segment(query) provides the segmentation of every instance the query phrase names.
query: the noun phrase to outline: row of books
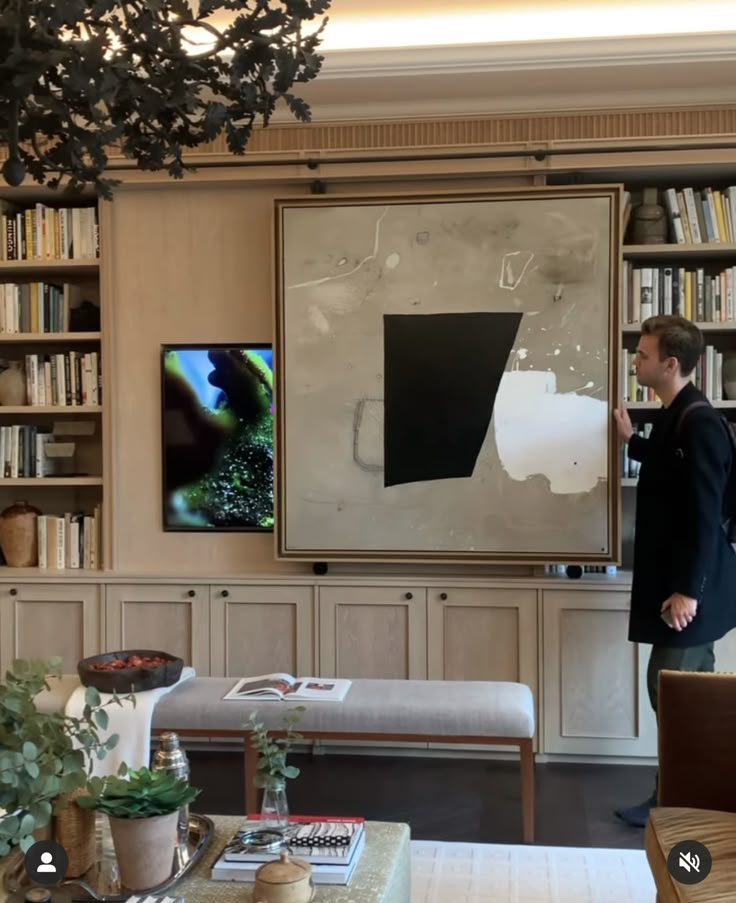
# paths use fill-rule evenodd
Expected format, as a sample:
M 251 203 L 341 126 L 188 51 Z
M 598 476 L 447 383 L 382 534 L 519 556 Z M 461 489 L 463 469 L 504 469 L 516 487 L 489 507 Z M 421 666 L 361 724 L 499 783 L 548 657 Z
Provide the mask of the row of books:
M 99 231 L 97 207 L 53 208 L 40 203 L 26 209 L 18 209 L 8 202 L 0 202 L 0 260 L 11 261 L 17 260 L 80 259 L 96 259 L 99 255 Z
M 287 838 L 290 855 L 311 864 L 313 884 L 348 885 L 360 859 L 365 843 L 364 818 L 291 816 L 289 825 L 284 830 Z M 269 852 L 255 851 L 247 845 L 246 832 L 263 828 L 260 819 L 250 816 L 228 842 L 212 866 L 211 878 L 218 881 L 253 882 L 258 869 L 265 863 L 280 859 L 280 850 Z
M 723 353 L 716 350 L 715 346 L 707 345 L 691 376 L 691 380 L 706 396 L 712 402 L 724 401 L 723 378 Z M 651 388 L 639 385 L 636 375 L 635 364 L 635 352 L 623 348 L 621 360 L 622 386 L 622 400 L 626 402 L 654 402 L 658 400 L 656 395 Z
M 71 284 L 59 284 L 39 282 L 0 284 L 0 333 L 14 334 L 21 333 L 49 333 L 68 332 L 70 328 L 70 317 L 72 308 L 78 305 L 81 295 L 81 287 Z
M 73 443 L 59 442 L 52 432 L 40 430 L 36 425 L 11 424 L 0 426 L 0 463 L 3 478 L 41 478 L 62 475 L 63 466 L 62 461 L 69 456 L 69 445 L 73 454 Z
M 709 323 L 722 322 L 733 322 L 736 318 L 736 266 L 711 274 L 701 267 L 690 270 L 683 267 L 636 267 L 629 261 L 624 261 L 622 297 L 624 323 L 639 323 L 651 316 L 679 314 L 695 322 Z
M 101 402 L 101 365 L 99 353 L 95 351 L 85 352 L 70 351 L 42 355 L 38 354 L 25 355 L 24 361 L 27 397 L 28 404 L 32 406 L 98 406 Z
M 102 553 L 101 536 L 102 514 L 101 505 L 96 505 L 92 515 L 81 512 L 66 513 L 62 516 L 54 515 L 40 515 L 37 520 L 38 542 L 38 564 L 39 568 L 58 569 L 100 569 L 102 565 Z
M 664 191 L 664 200 L 668 211 L 672 235 L 677 244 L 692 244 L 736 241 L 736 187 L 732 186 L 724 189 L 716 189 L 709 187 L 698 189 L 688 187 L 681 189 L 669 188 Z
M 628 450 L 628 443 L 623 443 L 622 450 L 622 478 L 635 479 L 639 477 L 640 462 L 629 457 Z M 635 426 L 634 433 L 648 439 L 654 425 L 650 422 Z
M 638 479 L 640 471 L 641 463 L 629 457 L 628 450 L 628 444 L 624 443 L 622 449 L 622 477 L 630 479 Z M 645 438 L 650 436 L 653 428 L 653 424 L 649 422 L 635 426 L 635 433 Z M 736 439 L 736 423 L 729 421 L 729 428 Z

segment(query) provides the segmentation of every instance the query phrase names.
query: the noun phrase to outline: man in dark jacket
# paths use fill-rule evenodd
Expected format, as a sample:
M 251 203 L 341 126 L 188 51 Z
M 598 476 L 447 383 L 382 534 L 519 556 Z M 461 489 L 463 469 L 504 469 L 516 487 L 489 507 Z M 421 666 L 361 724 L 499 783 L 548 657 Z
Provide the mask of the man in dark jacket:
M 633 573 L 628 640 L 653 645 L 646 679 L 651 703 L 656 714 L 659 670 L 714 671 L 714 643 L 736 625 L 736 556 L 722 527 L 725 499 L 732 462 L 732 445 L 725 424 L 689 378 L 703 350 L 703 336 L 694 324 L 680 316 L 656 316 L 643 322 L 635 362 L 638 383 L 655 390 L 664 407 L 656 413 L 650 437 L 636 436 L 626 409 L 621 407 L 614 412 L 619 435 L 629 446 L 629 456 L 641 462 L 637 493 Z M 656 798 L 656 791 L 646 802 L 615 813 L 630 825 L 644 827 Z

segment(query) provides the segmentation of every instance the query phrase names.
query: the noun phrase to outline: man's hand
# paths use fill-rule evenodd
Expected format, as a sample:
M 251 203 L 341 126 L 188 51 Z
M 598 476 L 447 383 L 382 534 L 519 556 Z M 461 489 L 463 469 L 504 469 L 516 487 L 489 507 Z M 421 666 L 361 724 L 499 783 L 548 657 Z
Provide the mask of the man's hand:
M 619 436 L 625 443 L 629 441 L 634 432 L 633 426 L 628 412 L 625 407 L 621 407 L 614 410 L 614 416 Z
M 672 624 L 675 630 L 680 631 L 686 628 L 692 621 L 696 615 L 697 607 L 697 600 L 683 595 L 679 593 L 674 593 L 664 602 L 661 608 L 662 613 L 669 609 L 671 614 Z

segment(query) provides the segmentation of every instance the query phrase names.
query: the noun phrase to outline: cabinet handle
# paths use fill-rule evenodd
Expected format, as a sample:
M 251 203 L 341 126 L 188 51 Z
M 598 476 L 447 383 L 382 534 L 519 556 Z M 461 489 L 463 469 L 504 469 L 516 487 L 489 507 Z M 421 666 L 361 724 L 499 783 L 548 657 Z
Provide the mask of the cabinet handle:
M 409 592 L 408 591 L 405 595 L 405 599 L 410 600 L 413 598 L 413 593 Z
M 443 600 L 443 601 L 448 599 L 448 595 L 446 592 L 442 592 L 440 595 L 440 599 Z
M 16 588 L 11 588 L 9 592 L 10 595 L 12 596 L 16 596 L 18 592 Z
M 196 593 L 197 592 L 193 589 L 189 589 L 191 590 L 188 590 L 187 595 L 191 598 L 195 597 Z
M 228 590 L 226 589 L 225 589 L 221 591 L 221 596 L 224 598 L 228 598 L 229 596 L 230 595 Z

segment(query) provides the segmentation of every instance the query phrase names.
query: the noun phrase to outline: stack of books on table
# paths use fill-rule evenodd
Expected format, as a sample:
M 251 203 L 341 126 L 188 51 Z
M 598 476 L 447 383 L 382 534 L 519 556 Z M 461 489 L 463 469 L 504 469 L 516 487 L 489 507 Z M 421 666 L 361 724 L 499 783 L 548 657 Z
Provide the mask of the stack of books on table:
M 359 817 L 292 816 L 286 833 L 289 843 L 288 849 L 290 856 L 308 862 L 312 867 L 312 879 L 315 884 L 348 885 L 351 879 L 365 844 L 364 819 Z M 267 852 L 249 852 L 239 841 L 242 832 L 262 827 L 260 820 L 248 818 L 226 846 L 212 867 L 211 876 L 212 880 L 252 882 L 259 867 L 265 863 L 279 859 L 281 851 Z

